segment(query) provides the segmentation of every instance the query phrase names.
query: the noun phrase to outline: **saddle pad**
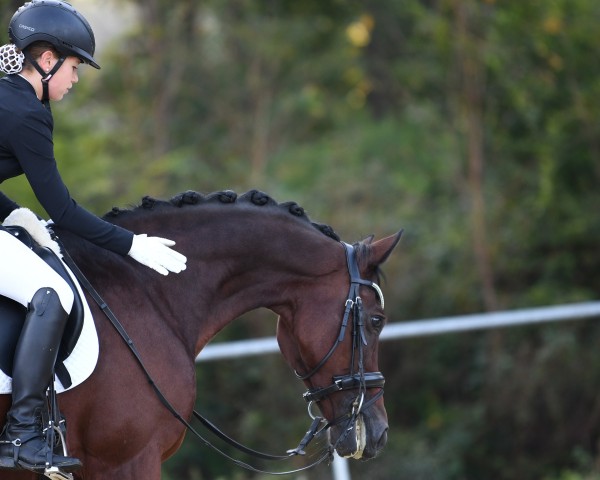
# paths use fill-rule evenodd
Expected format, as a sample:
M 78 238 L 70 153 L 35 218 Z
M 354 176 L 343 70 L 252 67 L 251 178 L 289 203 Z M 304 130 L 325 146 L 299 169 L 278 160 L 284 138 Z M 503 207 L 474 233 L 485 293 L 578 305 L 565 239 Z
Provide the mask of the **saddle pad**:
M 55 387 L 58 394 L 71 389 L 79 385 L 91 375 L 95 368 L 98 360 L 99 352 L 99 344 L 96 329 L 90 309 L 82 290 L 71 269 L 65 264 L 65 268 L 73 280 L 82 299 L 84 314 L 84 320 L 82 330 L 78 340 L 70 355 L 65 359 L 63 363 L 70 375 L 72 382 L 70 388 L 65 388 L 57 377 L 55 381 Z M 12 392 L 12 379 L 0 369 L 0 394 L 7 394 Z

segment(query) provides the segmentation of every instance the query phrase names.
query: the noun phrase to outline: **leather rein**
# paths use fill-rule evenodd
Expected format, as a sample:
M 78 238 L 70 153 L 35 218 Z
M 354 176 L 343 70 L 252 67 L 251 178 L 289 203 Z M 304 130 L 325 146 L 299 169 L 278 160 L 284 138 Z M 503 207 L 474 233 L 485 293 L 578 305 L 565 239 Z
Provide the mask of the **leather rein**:
M 296 448 L 288 450 L 286 455 L 272 455 L 252 450 L 229 437 L 211 422 L 194 409 L 192 414 L 211 432 L 240 451 L 258 458 L 268 460 L 281 460 L 307 454 L 304 450 L 311 440 L 331 427 L 348 419 L 345 433 L 314 462 L 302 468 L 285 472 L 264 471 L 232 457 L 207 440 L 186 420 L 177 411 L 167 399 L 155 382 L 146 367 L 133 341 L 105 301 L 101 297 L 75 263 L 58 237 L 52 231 L 51 233 L 60 246 L 64 260 L 82 285 L 88 292 L 128 346 L 159 400 L 176 419 L 206 445 L 237 465 L 255 472 L 277 475 L 284 475 L 309 469 L 331 458 L 336 445 L 351 431 L 361 412 L 367 409 L 382 396 L 385 380 L 381 372 L 364 372 L 363 347 L 367 345 L 364 329 L 362 301 L 359 295 L 359 289 L 362 284 L 375 289 L 383 308 L 385 299 L 378 285 L 360 277 L 354 246 L 341 242 L 345 249 L 348 269 L 350 276 L 350 287 L 338 338 L 330 350 L 316 366 L 306 374 L 302 375 L 295 372 L 297 377 L 302 380 L 307 380 L 323 367 L 344 339 L 351 312 L 353 321 L 352 354 L 350 374 L 332 377 L 333 383 L 327 387 L 320 387 L 308 390 L 303 396 L 309 404 L 308 409 L 312 424 L 299 444 Z M 358 389 L 358 394 L 352 405 L 351 411 L 329 422 L 318 416 L 313 415 L 311 408 L 313 404 L 336 392 Z M 366 390 L 370 388 L 380 388 L 379 392 L 366 402 L 364 402 Z

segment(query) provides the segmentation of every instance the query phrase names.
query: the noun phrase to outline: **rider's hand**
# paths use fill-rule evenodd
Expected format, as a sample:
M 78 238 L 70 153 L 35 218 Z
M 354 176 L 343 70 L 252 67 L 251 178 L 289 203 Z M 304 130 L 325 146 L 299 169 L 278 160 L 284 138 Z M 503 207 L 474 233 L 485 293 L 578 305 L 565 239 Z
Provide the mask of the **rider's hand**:
M 158 237 L 149 237 L 144 233 L 139 235 L 134 235 L 132 245 L 128 255 L 137 261 L 153 269 L 162 275 L 166 275 L 170 272 L 178 273 L 185 270 L 187 257 L 168 247 L 175 245 L 174 241 Z

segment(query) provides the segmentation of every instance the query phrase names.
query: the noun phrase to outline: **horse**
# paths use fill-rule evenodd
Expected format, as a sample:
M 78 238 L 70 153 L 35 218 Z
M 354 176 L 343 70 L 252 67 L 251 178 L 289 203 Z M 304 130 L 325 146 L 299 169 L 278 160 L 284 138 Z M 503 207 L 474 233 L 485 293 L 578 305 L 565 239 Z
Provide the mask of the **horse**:
M 140 205 L 114 209 L 103 218 L 130 230 L 176 240 L 176 248 L 189 258 L 185 272 L 164 277 L 126 257 L 106 251 L 56 226 L 54 230 L 66 250 L 127 330 L 153 379 L 175 410 L 188 420 L 192 415 L 196 392 L 195 359 L 204 346 L 223 328 L 246 312 L 263 307 L 278 314 L 276 335 L 283 358 L 309 388 L 308 395 L 331 424 L 329 440 L 340 456 L 368 459 L 377 456 L 387 441 L 388 422 L 383 399 L 383 377 L 378 372 L 378 336 L 385 322 L 382 295 L 375 283 L 380 273 L 379 266 L 386 260 L 400 239 L 401 232 L 377 241 L 370 237 L 348 247 L 330 227 L 312 222 L 302 208 L 294 202 L 278 203 L 264 193 L 255 190 L 239 195 L 229 190 L 205 195 L 190 190 L 165 201 L 144 196 Z M 67 442 L 69 454 L 82 460 L 83 468 L 73 474 L 76 479 L 111 480 L 156 480 L 161 478 L 161 464 L 180 448 L 187 430 L 159 400 L 128 347 L 92 299 L 88 298 L 98 335 L 100 356 L 93 374 L 79 386 L 59 394 L 59 405 L 68 423 Z M 2 471 L 3 480 L 24 480 L 38 477 L 26 471 Z M 0 395 L 0 421 L 3 425 L 11 395 Z M 354 280 L 349 273 L 348 249 L 356 254 Z M 351 329 L 359 336 L 360 358 L 356 358 Z M 361 309 L 348 312 L 349 305 L 359 302 Z M 341 325 L 349 317 L 360 317 L 360 321 Z M 357 291 L 357 298 L 347 296 L 353 284 Z M 346 435 L 351 429 L 360 430 L 360 435 Z M 361 406 L 356 406 L 358 394 L 362 389 Z M 343 421 L 339 419 L 352 418 L 353 426 Z M 364 374 L 355 369 L 360 361 Z

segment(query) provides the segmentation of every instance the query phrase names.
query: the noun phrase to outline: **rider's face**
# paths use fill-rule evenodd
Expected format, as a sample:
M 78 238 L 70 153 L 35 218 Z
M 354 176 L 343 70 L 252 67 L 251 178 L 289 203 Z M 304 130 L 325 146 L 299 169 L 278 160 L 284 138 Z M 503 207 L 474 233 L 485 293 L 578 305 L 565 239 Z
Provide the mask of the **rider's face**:
M 78 57 L 68 56 L 59 69 L 49 81 L 49 94 L 50 100 L 55 101 L 61 100 L 74 84 L 78 82 L 78 66 L 82 63 Z M 52 69 L 58 60 L 52 60 L 50 69 Z

